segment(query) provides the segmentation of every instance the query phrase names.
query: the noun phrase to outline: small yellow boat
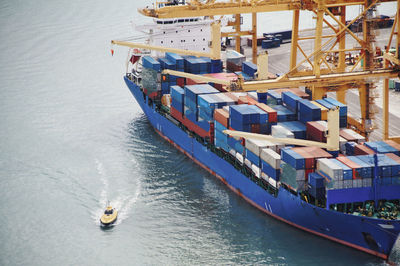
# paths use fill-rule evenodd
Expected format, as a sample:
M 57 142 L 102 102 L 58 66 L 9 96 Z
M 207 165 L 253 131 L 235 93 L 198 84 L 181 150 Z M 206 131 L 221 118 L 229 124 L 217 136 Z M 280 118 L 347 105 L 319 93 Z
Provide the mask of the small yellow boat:
M 117 219 L 118 212 L 116 209 L 109 205 L 104 212 L 104 213 L 100 219 L 101 224 L 105 226 L 107 226 L 113 224 Z

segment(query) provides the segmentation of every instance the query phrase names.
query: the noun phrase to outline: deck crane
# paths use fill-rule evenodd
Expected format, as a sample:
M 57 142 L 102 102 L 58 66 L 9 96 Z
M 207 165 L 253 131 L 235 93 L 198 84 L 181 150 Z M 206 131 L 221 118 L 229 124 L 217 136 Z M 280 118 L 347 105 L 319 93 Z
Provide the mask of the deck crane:
M 257 48 L 256 44 L 257 20 L 257 13 L 263 12 L 286 11 L 293 11 L 292 38 L 290 64 L 288 72 L 276 80 L 260 80 L 249 82 L 244 82 L 240 79 L 233 87 L 237 89 L 250 90 L 266 90 L 270 88 L 305 86 L 311 90 L 313 99 L 320 99 L 329 91 L 335 92 L 339 101 L 345 102 L 346 90 L 354 88 L 358 89 L 361 109 L 361 121 L 349 117 L 349 125 L 366 136 L 372 131 L 368 123 L 373 117 L 372 106 L 374 98 L 372 78 L 377 79 L 385 79 L 383 91 L 383 139 L 392 139 L 400 143 L 400 137 L 389 137 L 388 122 L 389 101 L 388 96 L 388 78 L 399 76 L 399 48 L 394 55 L 388 54 L 394 35 L 400 31 L 400 0 L 304 0 L 235 0 L 222 2 L 213 0 L 202 1 L 192 0 L 182 4 L 174 5 L 167 5 L 162 2 L 157 2 L 153 8 L 139 9 L 139 12 L 146 16 L 158 18 L 167 18 L 234 15 L 236 19 L 240 18 L 240 14 L 252 13 L 252 30 L 247 32 L 240 30 L 240 22 L 236 21 L 234 34 L 238 37 L 251 34 L 253 38 L 253 60 L 256 60 Z M 383 67 L 378 67 L 373 63 L 374 56 L 373 43 L 375 39 L 373 29 L 373 21 L 370 15 L 377 5 L 385 2 L 397 2 L 397 14 L 388 43 Z M 301 10 L 306 10 L 314 13 L 316 17 L 316 26 L 314 36 L 303 37 L 299 31 L 300 22 L 299 15 Z M 348 23 L 346 21 L 346 6 L 361 5 L 363 10 L 358 16 Z M 346 66 L 346 53 L 359 52 L 361 55 L 353 66 Z M 301 45 L 303 40 L 314 39 L 314 50 L 308 55 Z M 351 29 L 352 25 L 361 20 L 363 30 L 362 37 L 358 37 Z M 346 35 L 357 43 L 356 47 L 346 47 Z M 338 54 L 338 61 L 330 64 L 327 59 L 329 54 Z M 397 34 L 395 47 L 400 47 L 400 39 Z M 301 69 L 307 63 L 310 69 Z M 328 32 L 323 30 L 324 26 L 328 27 Z M 179 76 L 179 72 L 173 74 Z

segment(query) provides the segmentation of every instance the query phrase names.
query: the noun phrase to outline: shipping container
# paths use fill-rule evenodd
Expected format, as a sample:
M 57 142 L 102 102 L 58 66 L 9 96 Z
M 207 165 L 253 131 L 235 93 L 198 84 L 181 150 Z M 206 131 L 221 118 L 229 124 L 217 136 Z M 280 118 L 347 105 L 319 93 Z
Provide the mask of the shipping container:
M 298 110 L 298 101 L 302 100 L 301 98 L 292 92 L 290 91 L 286 91 L 281 93 L 283 103 L 286 107 L 295 112 L 299 111 Z

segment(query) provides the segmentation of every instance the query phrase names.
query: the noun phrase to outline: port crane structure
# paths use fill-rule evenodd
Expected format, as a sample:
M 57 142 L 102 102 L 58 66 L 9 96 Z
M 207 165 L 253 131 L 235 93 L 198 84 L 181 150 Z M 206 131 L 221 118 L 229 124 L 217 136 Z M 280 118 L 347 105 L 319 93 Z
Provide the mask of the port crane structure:
M 265 91 L 272 88 L 301 87 L 307 87 L 312 93 L 313 100 L 322 98 L 327 92 L 336 92 L 337 99 L 342 102 L 346 102 L 345 96 L 348 89 L 358 89 L 361 111 L 361 120 L 349 117 L 348 125 L 367 137 L 374 127 L 371 122 L 374 118 L 375 112 L 373 105 L 378 92 L 374 84 L 376 80 L 383 79 L 383 139 L 391 139 L 400 143 L 400 136 L 389 136 L 389 78 L 398 77 L 400 72 L 399 64 L 400 60 L 399 48 L 400 44 L 400 0 L 232 0 L 228 1 L 206 0 L 193 0 L 184 2 L 155 2 L 152 8 L 146 7 L 138 11 L 145 16 L 157 18 L 168 18 L 233 15 L 235 20 L 228 23 L 235 31 L 221 33 L 219 24 L 215 23 L 212 29 L 212 45 L 210 53 L 197 54 L 193 51 L 182 50 L 178 51 L 171 48 L 143 46 L 132 43 L 117 41 L 111 41 L 115 44 L 136 48 L 144 48 L 200 56 L 208 56 L 214 59 L 220 59 L 220 37 L 235 36 L 235 49 L 240 52 L 240 36 L 252 35 L 252 54 L 253 62 L 257 63 L 257 58 L 262 58 L 262 62 L 258 62 L 258 80 L 245 82 L 240 78 L 235 84 L 220 80 L 207 78 L 197 75 L 169 70 L 163 70 L 168 74 L 228 85 L 234 90 L 249 90 Z M 268 60 L 265 60 L 265 55 L 257 56 L 257 13 L 277 11 L 292 11 L 293 15 L 290 62 L 289 71 L 277 79 L 267 79 Z M 382 65 L 377 65 L 374 46 L 375 38 L 374 26 L 375 22 L 372 16 L 379 4 L 385 2 L 392 2 L 396 4 L 396 15 L 389 38 L 385 47 Z M 300 35 L 300 11 L 308 11 L 314 14 L 316 21 L 316 25 L 313 36 L 304 37 Z M 360 6 L 361 10 L 359 15 L 349 22 L 346 22 L 346 7 L 356 5 Z M 241 14 L 251 13 L 252 21 L 252 29 L 248 31 L 241 31 Z M 349 67 L 346 63 L 346 55 L 350 52 L 358 52 L 360 55 L 354 64 Z M 314 39 L 314 48 L 308 55 L 302 47 L 302 41 Z M 362 23 L 362 37 L 352 31 L 351 26 L 356 23 Z M 356 42 L 357 46 L 349 47 L 346 36 Z M 329 62 L 328 57 L 333 54 L 339 59 L 334 62 Z M 392 45 L 396 48 L 394 53 L 388 53 Z

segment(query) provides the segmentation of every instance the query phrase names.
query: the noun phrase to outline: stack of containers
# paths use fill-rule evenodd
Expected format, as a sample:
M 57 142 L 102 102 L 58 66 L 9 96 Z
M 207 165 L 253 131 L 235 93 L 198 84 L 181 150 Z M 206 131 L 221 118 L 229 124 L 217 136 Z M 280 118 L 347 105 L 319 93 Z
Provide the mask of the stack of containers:
M 278 121 L 277 118 L 277 111 L 273 109 L 273 108 L 269 106 L 264 103 L 258 103 L 255 105 L 261 109 L 261 110 L 265 111 L 268 115 L 268 122 L 271 123 L 276 123 Z
M 325 178 L 321 175 L 317 173 L 310 173 L 308 177 L 308 191 L 310 195 L 319 200 L 325 198 L 326 191 L 325 186 Z
M 174 63 L 177 71 L 184 72 L 184 58 L 181 56 L 177 54 L 169 52 L 166 52 L 165 54 L 166 58 Z M 171 74 L 169 78 L 170 82 L 176 82 L 176 84 L 183 87 L 184 85 L 184 78 L 173 76 Z
M 289 91 L 286 91 L 281 93 L 283 104 L 289 109 L 297 113 L 298 109 L 298 102 L 303 99 L 300 98 L 300 97 L 293 93 Z
M 152 57 L 150 56 L 143 56 L 142 59 L 142 67 L 143 65 L 142 74 L 142 86 L 145 93 L 147 95 L 151 98 L 155 98 L 160 92 L 161 94 L 161 85 L 159 85 L 159 84 L 161 77 L 161 66 L 159 62 Z
M 228 71 L 234 72 L 241 71 L 242 69 L 242 65 L 245 60 L 246 59 L 244 55 L 241 54 L 236 51 L 232 50 L 228 50 L 226 53 L 226 67 Z
M 268 118 L 268 113 L 267 113 L 254 105 L 238 104 L 240 105 L 234 105 L 229 108 L 230 114 L 230 127 L 235 130 L 256 133 L 261 133 L 263 134 L 268 133 L 269 129 Z
M 277 120 L 278 122 L 295 121 L 297 120 L 296 114 L 297 113 L 291 110 L 282 105 L 275 105 L 272 107 L 277 113 Z
M 253 77 L 248 75 L 245 73 L 241 71 L 237 71 L 233 73 L 235 73 L 235 75 L 239 76 L 243 76 L 241 77 L 245 80 L 243 81 L 249 81 L 254 79 Z
M 162 75 L 161 78 L 161 90 L 163 95 L 165 94 L 169 94 L 170 92 L 170 86 L 173 86 L 177 84 L 176 81 L 176 77 L 172 75 Z M 162 70 L 167 69 L 176 70 L 176 65 L 174 62 L 167 58 L 158 58 L 159 63 L 160 61 L 161 68 Z
M 317 166 L 316 168 L 317 172 L 325 176 L 329 177 L 329 182 L 327 182 L 327 185 L 328 189 L 342 189 L 344 188 L 343 175 L 343 168 L 336 163 L 332 160 L 324 158 L 322 158 L 317 160 Z
M 371 155 L 375 153 L 373 150 L 362 144 L 358 144 L 354 146 L 354 150 L 353 151 L 354 155 Z
M 288 129 L 284 127 L 278 123 L 278 125 L 273 125 L 271 128 L 271 135 L 276 138 L 295 138 L 294 133 Z
M 308 140 L 311 140 L 321 142 L 326 142 L 326 138 L 327 128 L 325 125 L 323 125 L 317 121 L 311 121 L 306 123 L 306 136 Z
M 365 142 L 364 145 L 365 145 L 369 148 L 377 152 L 378 153 L 393 153 L 397 155 L 400 155 L 400 151 L 396 148 L 384 141 L 375 141 L 373 142 Z
M 367 178 L 372 178 L 374 173 L 374 162 L 372 161 L 365 161 L 360 158 L 360 156 L 347 156 L 347 158 L 361 166 L 361 168 L 359 172 L 360 176 L 362 179 Z
M 193 57 L 185 57 L 184 62 L 184 68 L 185 72 L 195 74 L 200 74 L 200 66 L 202 63 L 202 61 L 199 61 L 200 59 Z
M 259 178 L 258 173 L 262 174 L 261 173 L 261 165 L 262 167 L 260 156 L 261 158 L 261 152 L 263 148 L 271 147 L 275 148 L 274 144 L 267 141 L 260 140 L 254 139 L 247 139 L 245 143 L 245 154 L 246 160 L 252 165 L 248 165 Z
M 184 88 L 185 97 L 184 100 L 184 107 L 185 125 L 190 129 L 195 132 L 199 135 L 203 137 L 210 137 L 213 141 L 214 137 L 210 135 L 214 135 L 213 123 L 198 123 L 198 101 L 199 95 L 208 94 L 219 93 L 216 89 L 211 86 L 207 84 L 197 85 L 186 85 Z
M 308 100 L 304 99 L 298 101 L 298 120 L 304 123 L 308 122 L 309 121 L 316 121 L 321 120 L 321 109 L 317 106 L 313 104 Z
M 344 104 L 332 98 L 327 97 L 327 98 L 321 100 L 317 100 L 316 102 L 329 109 L 336 107 L 339 107 L 339 126 L 342 127 L 346 127 L 347 125 L 347 106 Z
M 362 180 L 361 179 L 362 166 L 361 166 L 348 158 L 349 157 L 344 156 L 340 156 L 336 158 L 338 161 L 344 164 L 349 167 L 352 171 L 353 187 L 360 187 L 358 180 Z
M 354 150 L 357 145 L 357 143 L 353 141 L 348 141 L 347 143 L 346 141 L 345 148 L 345 154 L 349 156 L 350 156 L 354 155 Z
M 306 184 L 305 172 L 304 167 L 305 169 L 305 161 L 303 157 L 299 154 L 294 151 L 290 148 L 282 148 L 281 151 L 281 157 L 282 161 L 281 168 L 282 169 L 280 178 L 282 183 L 286 184 L 293 189 L 297 191 L 304 191 L 306 188 L 305 184 Z
M 179 86 L 171 86 L 171 107 L 170 112 L 173 117 L 182 122 L 184 110 L 184 89 Z
M 270 105 L 281 105 L 282 103 L 282 97 L 280 93 L 273 90 L 269 90 L 267 93 L 267 104 Z
M 267 92 L 257 92 L 258 100 L 259 103 L 262 103 L 267 104 Z
M 299 139 L 306 139 L 306 126 L 302 123 L 298 121 L 289 121 L 285 122 L 281 122 L 277 124 L 287 129 L 294 134 L 294 138 Z
M 314 172 L 316 167 L 317 159 L 322 158 L 332 158 L 333 156 L 329 153 L 321 148 L 317 147 L 309 146 L 311 147 L 300 147 L 292 148 L 292 150 L 299 154 L 304 158 L 305 162 L 305 169 L 304 167 L 305 173 L 305 178 L 307 178 L 309 172 Z
M 276 188 L 276 184 L 280 179 L 280 174 L 281 156 L 273 149 L 273 146 L 270 146 L 270 148 L 264 148 L 261 150 L 260 157 L 261 167 L 262 173 L 262 177 L 267 181 L 274 187 Z
M 220 108 L 224 106 L 234 105 L 235 101 L 223 93 L 216 93 L 214 94 L 203 94 L 198 96 L 198 121 L 200 126 L 207 131 L 209 124 L 213 122 L 214 118 L 214 110 Z
M 254 78 L 257 71 L 257 65 L 251 62 L 247 61 L 246 61 L 242 63 L 242 72 L 243 72 L 248 76 L 252 78 Z
M 342 128 L 339 133 L 341 137 L 342 137 L 349 141 L 353 141 L 360 144 L 365 142 L 366 141 L 365 137 L 359 134 L 353 130 L 352 129 Z
M 216 118 L 214 122 L 215 124 L 214 129 L 215 127 L 214 139 L 214 143 L 217 148 L 221 148 L 222 149 L 226 152 L 230 152 L 230 148 L 228 144 L 228 136 L 222 132 L 228 128 L 222 124 L 220 119 L 221 118 L 216 115 L 215 114 Z M 226 112 L 223 109 L 218 109 L 218 113 L 221 113 Z M 225 115 L 227 114 L 222 114 Z
M 315 101 L 311 101 L 311 103 L 315 105 L 321 109 L 321 120 L 322 120 L 326 121 L 327 119 L 328 109 L 322 105 Z
M 337 165 L 342 168 L 343 176 L 343 188 L 352 188 L 353 186 L 353 172 L 351 168 L 334 158 L 335 159 L 329 159 Z M 331 188 L 332 187 L 339 187 L 342 185 L 338 184 L 332 184 Z M 337 182 L 340 183 L 340 181 Z

